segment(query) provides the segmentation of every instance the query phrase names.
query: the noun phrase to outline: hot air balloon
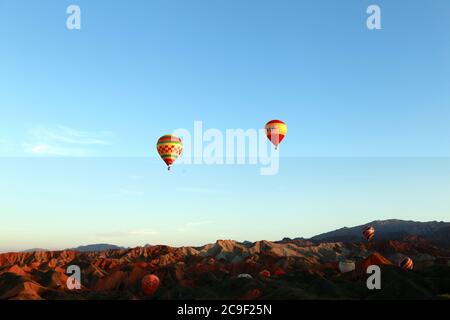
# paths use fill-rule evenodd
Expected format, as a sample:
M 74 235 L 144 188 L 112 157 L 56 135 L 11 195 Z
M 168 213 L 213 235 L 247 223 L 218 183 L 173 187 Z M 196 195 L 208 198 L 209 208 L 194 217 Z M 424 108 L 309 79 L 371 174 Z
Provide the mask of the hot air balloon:
M 259 288 L 248 291 L 241 299 L 244 300 L 253 300 L 259 298 L 262 294 L 262 292 Z
M 265 125 L 266 134 L 269 140 L 274 144 L 276 150 L 278 146 L 284 138 L 287 132 L 287 126 L 283 121 L 279 120 L 271 120 Z
M 285 270 L 281 268 L 277 268 L 274 272 L 274 275 L 278 276 L 282 276 L 286 275 L 286 271 Z
M 355 270 L 356 267 L 354 262 L 350 260 L 339 261 L 339 269 L 341 272 L 342 273 L 347 273 Z
M 167 165 L 169 171 L 171 166 L 181 154 L 183 147 L 181 139 L 173 135 L 168 134 L 163 136 L 158 140 L 157 145 L 157 150 L 162 159 Z
M 373 238 L 375 234 L 375 228 L 372 226 L 367 226 L 363 231 L 363 236 L 368 240 L 366 241 L 371 241 Z
M 401 268 L 405 270 L 412 270 L 414 265 L 414 264 L 411 258 L 407 257 L 404 258 L 404 259 L 400 261 L 399 266 Z
M 242 273 L 244 274 L 239 274 L 238 277 L 239 278 L 253 279 L 253 278 L 250 274 Z
M 146 275 L 142 280 L 142 288 L 145 294 L 150 296 L 154 294 L 158 289 L 160 285 L 160 280 L 156 275 L 150 274 L 151 275 Z
M 269 278 L 270 276 L 271 278 L 271 274 L 270 271 L 266 270 L 262 270 L 259 274 L 260 276 Z

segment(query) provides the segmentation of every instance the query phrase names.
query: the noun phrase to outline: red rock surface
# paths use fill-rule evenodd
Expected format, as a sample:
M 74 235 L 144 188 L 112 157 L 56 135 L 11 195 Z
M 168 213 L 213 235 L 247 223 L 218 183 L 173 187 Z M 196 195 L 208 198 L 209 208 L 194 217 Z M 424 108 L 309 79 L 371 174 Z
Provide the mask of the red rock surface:
M 418 238 L 409 238 L 402 241 L 375 242 L 371 244 L 313 243 L 302 241 L 290 241 L 284 240 L 280 242 L 261 241 L 246 245 L 230 240 L 222 240 L 200 247 L 189 247 L 177 248 L 166 246 L 140 247 L 129 249 L 83 253 L 70 250 L 63 251 L 24 253 L 10 253 L 0 254 L 0 299 L 85 299 L 95 297 L 104 297 L 128 299 L 143 299 L 148 298 L 141 285 L 144 277 L 150 274 L 156 274 L 160 280 L 160 287 L 155 294 L 156 298 L 167 299 L 184 297 L 197 298 L 194 291 L 201 287 L 214 298 L 220 297 L 254 299 L 263 298 L 267 291 L 260 288 L 280 281 L 281 291 L 291 277 L 296 276 L 324 279 L 328 273 L 336 277 L 341 276 L 337 269 L 338 261 L 349 259 L 355 261 L 359 270 L 365 269 L 370 265 L 392 265 L 391 261 L 397 261 L 399 254 L 411 256 L 415 261 L 423 261 L 427 263 L 417 263 L 417 269 L 422 265 L 431 265 L 437 260 L 441 266 L 446 264 L 450 253 L 448 249 L 440 248 Z M 77 265 L 81 268 L 82 286 L 80 291 L 68 290 L 66 283 L 69 275 L 65 272 L 70 265 Z M 238 279 L 238 274 L 250 274 L 250 278 Z
M 391 262 L 380 254 L 381 253 L 375 252 L 362 261 L 360 266 L 362 270 L 367 270 L 368 267 L 372 265 L 382 266 L 385 265 L 392 265 L 392 262 Z

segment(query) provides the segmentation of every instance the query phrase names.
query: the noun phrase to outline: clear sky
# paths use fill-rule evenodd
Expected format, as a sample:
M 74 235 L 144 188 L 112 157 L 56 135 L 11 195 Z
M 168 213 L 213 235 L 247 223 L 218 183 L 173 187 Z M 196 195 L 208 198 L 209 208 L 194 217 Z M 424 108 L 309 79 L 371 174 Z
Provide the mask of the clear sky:
M 103 242 L 127 246 L 149 244 L 198 245 L 225 238 L 240 240 L 276 240 L 285 237 L 308 236 L 377 219 L 450 220 L 450 2 L 446 0 L 425 1 L 347 0 L 276 0 L 178 0 L 124 1 L 0 0 L 0 251 L 21 250 L 34 247 L 59 248 Z M 260 129 L 270 119 L 283 119 L 290 127 L 280 149 L 280 171 L 274 176 L 261 176 L 257 165 L 176 165 L 169 173 L 154 149 L 157 138 L 178 128 L 192 130 L 195 120 L 202 121 L 205 129 Z M 81 6 L 81 30 L 66 29 L 67 8 L 71 3 Z M 372 4 L 380 5 L 382 30 L 368 30 L 366 8 Z

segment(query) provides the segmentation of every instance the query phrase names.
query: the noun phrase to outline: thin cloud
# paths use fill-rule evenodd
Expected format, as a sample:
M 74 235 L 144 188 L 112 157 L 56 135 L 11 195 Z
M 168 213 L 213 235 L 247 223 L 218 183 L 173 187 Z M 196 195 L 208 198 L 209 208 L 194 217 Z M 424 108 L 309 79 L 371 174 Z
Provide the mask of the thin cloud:
M 111 141 L 113 135 L 110 131 L 92 132 L 78 130 L 64 126 L 60 125 L 52 129 L 45 127 L 38 127 L 31 130 L 30 132 L 37 140 L 46 141 L 51 141 L 55 143 L 73 144 L 86 145 L 107 145 L 111 144 L 110 139 Z
M 44 156 L 64 156 L 83 157 L 95 155 L 94 147 L 110 145 L 113 137 L 112 133 L 108 131 L 92 132 L 78 130 L 60 125 L 53 128 L 44 127 L 42 126 L 31 129 L 28 136 L 28 141 L 23 144 L 25 153 Z
M 181 226 L 176 229 L 180 232 L 185 232 L 194 230 L 198 227 L 210 224 L 212 223 L 212 221 L 206 220 L 204 221 L 196 221 L 188 222 Z
M 70 148 L 54 146 L 49 145 L 40 143 L 36 144 L 30 144 L 24 143 L 25 153 L 37 155 L 56 156 L 66 156 L 83 157 L 88 156 L 88 152 L 86 150 L 78 148 Z

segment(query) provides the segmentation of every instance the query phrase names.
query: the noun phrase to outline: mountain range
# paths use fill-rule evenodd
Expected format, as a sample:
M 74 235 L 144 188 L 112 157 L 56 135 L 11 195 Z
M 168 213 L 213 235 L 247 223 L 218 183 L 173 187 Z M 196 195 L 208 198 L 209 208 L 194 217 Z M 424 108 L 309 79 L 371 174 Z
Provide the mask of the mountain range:
M 343 299 L 450 299 L 450 246 L 440 237 L 448 227 L 448 223 L 432 222 L 422 223 L 394 220 L 373 222 L 352 228 L 344 228 L 308 239 L 299 238 L 276 241 L 239 242 L 231 240 L 223 240 L 197 247 L 172 247 L 160 245 L 131 248 L 110 248 L 105 245 L 74 250 L 22 252 L 0 254 L 0 299 L 114 299 Z M 367 277 L 366 268 L 374 264 L 379 265 L 382 272 L 382 290 L 368 290 L 366 284 Z M 81 270 L 81 290 L 70 290 L 67 285 L 68 276 L 67 267 L 77 265 Z M 141 285 L 143 278 L 151 273 L 160 279 L 160 285 L 153 295 L 148 295 Z M 362 227 L 374 225 L 378 236 L 371 242 L 365 241 L 361 234 Z M 399 261 L 409 256 L 414 262 L 414 271 L 399 269 Z M 342 273 L 341 263 L 354 264 L 354 271 Z M 389 240 L 386 235 L 396 236 Z
M 314 242 L 318 243 L 323 242 L 350 242 L 361 241 L 361 233 L 363 228 L 367 226 L 374 226 L 376 230 L 376 238 L 385 240 L 389 239 L 393 240 L 397 239 L 401 239 L 409 235 L 416 235 L 428 240 L 441 244 L 450 245 L 450 222 L 436 222 L 438 221 L 425 222 L 407 221 L 394 219 L 388 220 L 377 220 L 366 224 L 353 227 L 345 227 L 329 232 L 314 236 L 309 239 L 300 237 L 293 239 L 299 242 L 309 243 Z M 64 250 L 70 250 L 82 252 L 95 252 L 111 250 L 119 250 L 126 249 L 126 247 L 119 246 L 112 244 L 90 244 Z M 50 250 L 39 248 L 24 250 L 23 252 L 50 251 Z M 250 245 L 254 242 L 244 240 L 243 245 Z M 151 247 L 151 244 L 145 244 L 144 247 Z M 291 240 L 289 237 L 282 240 Z
M 127 248 L 111 244 L 91 244 L 89 245 L 79 246 L 75 248 L 67 249 L 65 250 L 71 250 L 81 252 L 98 252 L 112 250 L 122 250 Z
M 421 237 L 437 243 L 446 244 L 450 244 L 450 223 L 433 221 L 429 222 L 420 222 L 392 219 L 390 220 L 380 220 L 350 228 L 346 227 L 340 229 L 315 236 L 310 239 L 313 241 L 333 241 L 352 242 L 361 240 L 361 233 L 363 228 L 367 226 L 373 226 L 376 231 L 376 238 L 384 240 L 389 239 L 393 240 L 400 239 L 410 235 L 420 236 Z

